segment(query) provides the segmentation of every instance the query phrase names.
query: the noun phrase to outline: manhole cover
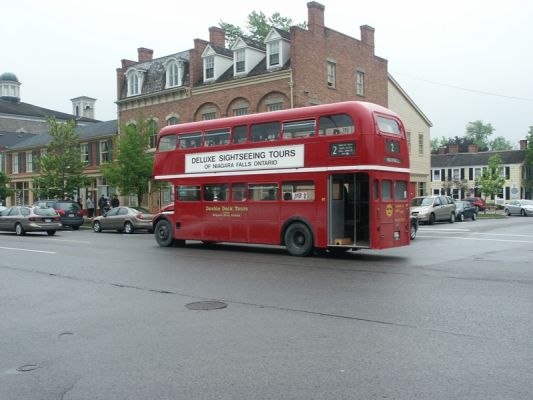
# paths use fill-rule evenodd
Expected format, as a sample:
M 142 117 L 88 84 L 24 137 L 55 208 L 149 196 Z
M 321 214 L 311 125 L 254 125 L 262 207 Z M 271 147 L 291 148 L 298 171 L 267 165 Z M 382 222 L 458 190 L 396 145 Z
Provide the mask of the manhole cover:
M 29 364 L 28 365 L 24 365 L 17 368 L 16 370 L 19 372 L 29 372 L 34 370 L 40 367 L 37 366 L 39 365 Z
M 219 301 L 202 301 L 198 302 L 195 302 L 187 304 L 186 305 L 187 308 L 191 310 L 209 310 L 222 309 L 227 307 L 227 304 L 223 302 Z

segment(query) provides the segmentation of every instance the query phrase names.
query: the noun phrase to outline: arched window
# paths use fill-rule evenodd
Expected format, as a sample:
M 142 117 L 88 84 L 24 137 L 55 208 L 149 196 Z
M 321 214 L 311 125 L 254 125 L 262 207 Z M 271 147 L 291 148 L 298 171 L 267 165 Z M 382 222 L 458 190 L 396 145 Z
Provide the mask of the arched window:
M 179 123 L 179 119 L 177 117 L 173 116 L 167 119 L 167 125 L 174 125 Z

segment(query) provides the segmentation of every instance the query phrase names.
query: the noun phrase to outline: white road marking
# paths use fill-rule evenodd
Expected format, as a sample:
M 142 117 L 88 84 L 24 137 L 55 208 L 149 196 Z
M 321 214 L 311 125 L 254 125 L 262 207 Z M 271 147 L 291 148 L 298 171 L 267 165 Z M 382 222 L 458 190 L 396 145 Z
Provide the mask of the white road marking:
M 18 251 L 31 252 L 47 254 L 58 254 L 55 252 L 50 251 L 46 251 L 27 249 L 20 248 L 4 247 L 0 247 L 0 249 Z
M 503 242 L 520 243 L 533 243 L 533 240 L 529 241 L 523 240 L 516 240 L 512 239 L 508 240 L 503 239 L 483 238 L 476 238 L 460 236 L 440 236 L 424 235 L 419 236 L 422 238 L 429 238 L 450 239 L 466 240 L 487 241 Z

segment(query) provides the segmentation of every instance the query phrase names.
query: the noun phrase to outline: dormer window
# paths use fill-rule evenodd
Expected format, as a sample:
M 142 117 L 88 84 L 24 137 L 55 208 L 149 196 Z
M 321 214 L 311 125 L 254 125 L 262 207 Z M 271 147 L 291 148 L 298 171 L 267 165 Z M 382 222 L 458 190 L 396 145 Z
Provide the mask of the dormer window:
M 178 68 L 178 67 L 174 62 L 170 67 L 168 71 L 169 71 L 168 80 L 168 86 L 177 86 L 179 81 Z
M 127 96 L 139 95 L 141 92 L 144 76 L 144 70 L 139 70 L 134 68 L 130 68 L 126 73 L 127 83 Z
M 235 71 L 236 73 L 240 73 L 245 72 L 245 49 L 239 49 L 234 52 L 235 58 Z
M 264 40 L 264 44 L 266 44 L 266 49 L 267 57 L 266 59 L 267 69 L 278 69 L 285 65 L 290 59 L 291 54 L 290 45 L 290 33 L 277 28 L 272 28 Z
M 280 62 L 280 56 L 279 52 L 280 44 L 279 40 L 274 42 L 268 43 L 267 48 L 267 53 L 269 62 L 269 66 L 278 66 Z
M 214 56 L 209 56 L 205 58 L 204 59 L 204 70 L 205 68 L 204 75 L 206 80 L 209 79 L 213 79 L 214 77 Z
M 167 60 L 163 64 L 165 68 L 166 72 L 166 81 L 165 88 L 169 88 L 181 86 L 183 85 L 182 80 L 183 73 L 184 67 L 183 62 L 177 60 L 173 56 Z

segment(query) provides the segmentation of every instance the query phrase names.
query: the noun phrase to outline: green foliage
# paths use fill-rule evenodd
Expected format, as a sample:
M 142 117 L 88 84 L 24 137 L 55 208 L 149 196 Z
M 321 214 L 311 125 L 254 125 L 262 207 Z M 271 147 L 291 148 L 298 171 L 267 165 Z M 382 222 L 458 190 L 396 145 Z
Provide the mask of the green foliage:
M 497 151 L 512 150 L 512 144 L 506 139 L 502 136 L 499 136 L 490 142 L 490 150 L 493 151 Z
M 59 122 L 54 118 L 48 118 L 47 121 L 50 126 L 49 134 L 52 138 L 46 149 L 46 154 L 42 155 L 36 162 L 40 175 L 34 179 L 34 193 L 41 198 L 58 198 L 62 199 L 72 197 L 78 188 L 86 185 L 88 179 L 84 172 L 84 164 L 81 160 L 79 148 L 79 138 L 75 130 L 75 122 L 71 121 L 64 123 Z
M 473 143 L 477 145 L 480 151 L 484 151 L 488 150 L 489 146 L 489 138 L 495 130 L 490 123 L 484 124 L 482 120 L 478 120 L 473 122 L 469 122 L 466 128 L 466 133 L 465 137 L 473 141 Z
M 127 195 L 129 194 L 136 195 L 140 205 L 144 194 L 148 193 L 149 187 L 149 182 L 152 175 L 153 161 L 153 155 L 145 153 L 149 146 L 149 137 L 154 133 L 147 122 L 141 116 L 137 121 L 136 125 L 123 126 L 120 134 L 115 138 L 116 150 L 116 156 L 112 162 L 103 166 L 101 170 L 110 185 L 118 187 L 120 193 Z
M 284 30 L 289 31 L 290 27 L 294 25 L 292 19 L 288 17 L 282 17 L 280 13 L 278 12 L 273 13 L 269 18 L 261 11 L 252 11 L 247 17 L 246 30 L 240 27 L 223 21 L 219 21 L 219 26 L 225 31 L 227 40 L 230 47 L 238 37 L 245 37 L 262 43 L 270 31 L 272 27 Z M 307 24 L 304 22 L 296 24 L 297 27 L 306 28 Z
M 3 200 L 8 197 L 12 195 L 15 191 L 9 186 L 10 180 L 9 178 L 4 172 L 0 172 L 0 200 Z
M 495 154 L 488 158 L 488 166 L 483 172 L 482 176 L 478 179 L 476 183 L 480 190 L 484 193 L 485 199 L 490 195 L 493 199 L 496 194 L 500 192 L 504 185 L 505 179 L 503 175 L 503 171 L 504 167 L 500 155 Z
M 526 193 L 526 197 L 530 199 L 533 194 L 533 127 L 531 127 L 528 133 L 527 140 L 528 141 L 524 163 L 523 170 L 523 183 Z

